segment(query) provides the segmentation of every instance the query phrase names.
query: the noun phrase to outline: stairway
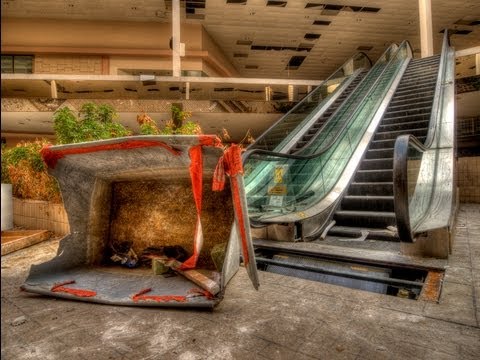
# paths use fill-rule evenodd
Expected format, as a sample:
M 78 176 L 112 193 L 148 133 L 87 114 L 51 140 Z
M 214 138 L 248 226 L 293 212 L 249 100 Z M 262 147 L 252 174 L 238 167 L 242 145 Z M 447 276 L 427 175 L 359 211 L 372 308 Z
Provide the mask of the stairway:
M 398 136 L 406 134 L 413 134 L 421 141 L 425 141 L 428 131 L 429 122 L 435 90 L 440 55 L 427 58 L 411 60 L 384 115 L 366 152 L 356 171 L 354 178 L 334 215 L 335 225 L 329 230 L 328 235 L 354 238 L 367 234 L 368 239 L 391 241 L 400 241 L 395 230 L 396 222 L 394 210 L 393 187 L 393 154 L 395 141 Z

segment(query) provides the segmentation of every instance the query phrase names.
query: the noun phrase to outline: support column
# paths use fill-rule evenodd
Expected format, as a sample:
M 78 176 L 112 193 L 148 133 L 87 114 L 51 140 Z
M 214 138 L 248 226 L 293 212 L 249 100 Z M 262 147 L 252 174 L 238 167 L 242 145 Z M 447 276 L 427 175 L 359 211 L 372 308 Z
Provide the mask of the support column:
M 433 42 L 432 21 L 431 0 L 419 0 L 419 18 L 420 32 L 421 54 L 421 58 L 432 56 L 433 54 Z
M 179 77 L 181 74 L 180 49 L 180 0 L 172 0 L 172 75 L 175 77 Z
M 478 54 L 475 54 L 476 73 L 476 75 L 480 75 L 480 53 L 476 53 Z
M 185 99 L 188 100 L 190 99 L 190 82 L 186 82 L 185 85 Z
M 56 99 L 58 98 L 58 95 L 56 81 L 54 80 L 52 80 L 50 84 L 51 90 L 51 98 Z

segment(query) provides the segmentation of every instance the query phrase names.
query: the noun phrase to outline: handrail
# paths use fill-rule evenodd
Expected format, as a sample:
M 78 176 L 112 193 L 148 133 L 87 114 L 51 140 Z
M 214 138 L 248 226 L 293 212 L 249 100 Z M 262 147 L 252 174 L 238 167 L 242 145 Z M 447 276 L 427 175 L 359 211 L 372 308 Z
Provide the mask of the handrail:
M 340 92 L 337 97 L 333 97 L 324 105 L 323 110 L 319 109 L 318 113 L 312 118 L 312 122 L 309 121 L 308 128 L 306 124 L 304 126 L 305 132 L 298 131 L 291 138 L 282 151 L 285 149 L 290 150 L 301 138 L 316 122 L 331 105 L 350 85 L 359 75 L 360 77 L 360 72 L 354 72 L 351 76 L 352 78 L 347 81 L 341 83 L 336 91 L 338 90 Z M 340 105 L 329 117 L 325 123 L 319 128 L 311 139 L 299 149 L 293 153 L 298 153 L 310 145 L 315 141 L 319 134 L 327 127 L 329 123 L 329 119 L 333 119 L 336 114 L 342 109 Z M 343 100 L 342 104 L 347 104 L 350 98 L 353 96 L 354 92 L 353 91 Z M 357 86 L 357 88 L 361 85 L 361 81 Z
M 257 138 L 255 142 L 247 147 L 247 151 L 250 148 L 255 146 L 255 143 L 258 143 L 268 135 L 272 129 L 276 127 L 279 123 L 283 122 L 285 118 L 296 111 L 299 107 L 303 105 L 303 102 L 317 90 L 329 81 L 333 79 L 336 74 L 340 72 L 350 62 L 359 55 L 363 55 L 368 61 L 371 67 L 372 63 L 368 55 L 363 52 L 358 52 L 347 60 L 337 69 L 325 80 L 320 83 L 311 93 L 307 94 L 304 98 L 285 114 L 273 124 Z M 353 70 L 352 74 L 355 72 Z
M 450 46 L 450 39 L 449 30 L 445 28 L 442 44 L 442 51 L 440 59 L 439 68 L 436 84 L 435 90 L 435 94 L 439 94 L 443 96 L 435 96 L 434 101 L 432 105 L 432 112 L 430 117 L 429 126 L 427 137 L 425 141 L 425 147 L 430 148 L 435 137 L 436 133 L 437 119 L 439 119 L 441 115 L 442 109 L 440 102 L 443 97 L 444 90 L 442 81 L 445 77 L 445 74 L 447 70 L 448 51 L 447 50 Z
M 243 160 L 243 165 L 254 154 L 258 153 L 268 155 L 273 157 L 277 157 L 301 160 L 307 160 L 315 158 L 319 156 L 329 150 L 332 145 L 337 141 L 339 137 L 348 125 L 354 116 L 356 111 L 351 111 L 353 112 L 349 115 L 335 135 L 327 144 L 321 147 L 321 149 L 314 153 L 309 155 L 288 154 L 265 150 L 263 149 L 248 149 L 244 152 L 242 156 Z M 391 48 L 397 46 L 395 53 L 391 57 L 387 64 L 382 71 L 377 77 L 367 93 L 363 97 L 361 102 L 362 104 L 363 100 L 369 96 L 380 80 L 399 50 L 407 41 L 403 41 L 399 47 L 395 44 L 390 45 L 383 53 L 381 58 L 387 55 Z M 330 122 L 332 119 L 329 119 Z
M 342 109 L 340 105 L 329 117 L 329 118 L 316 132 L 309 141 L 296 151 L 295 150 L 295 154 L 301 153 L 303 150 L 307 148 L 316 141 L 322 131 L 329 125 L 330 119 L 334 119 L 334 118 Z M 354 92 L 353 90 L 350 94 L 349 93 L 345 99 L 344 98 L 343 104 L 348 104 L 348 101 L 354 96 Z M 362 80 L 358 85 L 357 83 L 357 89 L 361 86 L 363 79 Z
M 415 149 L 420 152 L 424 153 L 427 149 L 422 142 L 413 135 L 402 135 L 396 138 L 394 149 L 393 181 L 394 195 L 394 205 L 398 234 L 400 239 L 407 242 L 413 242 L 411 227 L 409 205 L 408 176 L 408 161 L 409 145 L 412 144 Z
M 428 130 L 427 137 L 424 144 L 413 135 L 402 135 L 396 138 L 394 149 L 393 182 L 394 194 L 394 208 L 396 219 L 398 233 L 401 241 L 410 242 L 414 242 L 414 230 L 416 223 L 412 227 L 410 209 L 410 203 L 408 173 L 408 167 L 409 149 L 412 148 L 421 153 L 440 148 L 441 144 L 433 142 L 438 138 L 438 125 L 442 118 L 444 110 L 443 102 L 445 95 L 444 81 L 447 75 L 448 54 L 450 46 L 449 31 L 445 28 L 437 79 Z M 433 185 L 426 209 L 430 208 L 432 200 Z M 417 220 L 417 224 L 421 222 L 427 215 L 426 212 Z

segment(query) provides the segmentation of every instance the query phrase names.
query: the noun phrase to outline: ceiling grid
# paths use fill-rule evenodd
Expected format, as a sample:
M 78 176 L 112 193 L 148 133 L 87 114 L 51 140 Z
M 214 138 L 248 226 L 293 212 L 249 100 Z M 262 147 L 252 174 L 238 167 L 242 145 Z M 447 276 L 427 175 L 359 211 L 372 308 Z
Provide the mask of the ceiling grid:
M 419 55 L 419 35 L 418 0 L 266 0 L 181 0 L 182 22 L 191 23 L 201 23 L 243 77 L 310 79 L 322 79 L 328 76 L 348 58 L 354 54 L 359 46 L 369 50 L 364 50 L 373 60 L 377 59 L 390 43 L 408 40 Z M 134 2 L 125 0 L 104 0 L 94 2 L 90 0 L 2 0 L 2 17 L 11 17 L 74 19 L 109 21 L 170 22 L 171 0 L 138 0 Z M 452 35 L 452 42 L 457 50 L 480 45 L 480 2 L 476 0 L 432 0 L 434 50 L 438 53 L 442 35 L 440 31 L 445 27 L 471 31 L 465 35 Z M 295 70 L 286 66 L 293 56 L 307 56 Z M 306 34 L 317 34 L 318 38 L 305 38 Z M 310 51 L 296 51 L 297 47 L 307 47 Z M 266 50 L 252 49 L 252 46 L 265 46 Z M 239 40 L 252 42 L 247 45 L 238 44 Z M 314 25 L 315 20 L 324 25 Z

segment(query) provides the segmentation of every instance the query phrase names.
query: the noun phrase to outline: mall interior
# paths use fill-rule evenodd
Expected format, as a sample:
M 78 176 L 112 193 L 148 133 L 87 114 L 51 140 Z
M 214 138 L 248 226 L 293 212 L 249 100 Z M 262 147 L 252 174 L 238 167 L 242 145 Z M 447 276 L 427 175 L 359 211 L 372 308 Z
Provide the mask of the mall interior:
M 414 280 L 419 271 L 427 271 L 426 283 L 444 266 L 435 261 L 448 258 L 453 249 L 456 214 L 461 203 L 480 203 L 480 5 L 478 0 L 338 0 L 319 3 L 308 0 L 145 0 L 138 2 L 115 0 L 92 2 L 88 0 L 3 0 L 1 23 L 1 146 L 12 147 L 21 141 L 42 138 L 55 142 L 53 114 L 65 106 L 77 112 L 85 103 L 109 104 L 119 113 L 118 121 L 138 135 L 138 115 L 146 114 L 159 123 L 170 120 L 172 104 L 190 113 L 206 134 L 221 135 L 228 132 L 230 142 L 242 142 L 248 133 L 256 140 L 247 146 L 244 156 L 246 196 L 258 269 L 309 279 L 345 274 L 344 266 L 329 264 L 329 259 L 387 266 L 393 293 L 417 297 L 423 296 Z M 67 219 L 41 223 L 60 233 L 68 233 Z M 383 271 L 372 270 L 368 275 L 350 274 L 354 278 L 380 283 Z M 17 213 L 20 224 L 26 226 L 33 216 Z M 267 175 L 272 168 L 279 178 Z

